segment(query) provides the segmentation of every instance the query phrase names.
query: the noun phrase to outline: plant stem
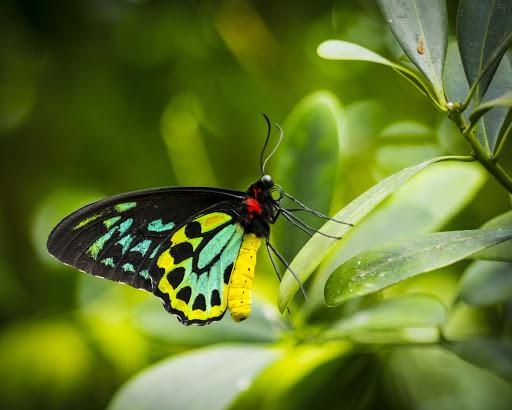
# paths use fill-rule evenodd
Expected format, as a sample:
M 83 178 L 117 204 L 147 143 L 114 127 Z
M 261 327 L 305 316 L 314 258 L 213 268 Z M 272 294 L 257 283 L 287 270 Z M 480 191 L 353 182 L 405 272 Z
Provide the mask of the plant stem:
M 512 179 L 500 165 L 496 161 L 492 154 L 487 153 L 477 139 L 475 135 L 473 127 L 467 126 L 465 120 L 460 112 L 450 112 L 450 118 L 456 124 L 467 141 L 469 143 L 473 150 L 472 156 L 482 164 L 486 169 L 508 192 L 512 194 Z

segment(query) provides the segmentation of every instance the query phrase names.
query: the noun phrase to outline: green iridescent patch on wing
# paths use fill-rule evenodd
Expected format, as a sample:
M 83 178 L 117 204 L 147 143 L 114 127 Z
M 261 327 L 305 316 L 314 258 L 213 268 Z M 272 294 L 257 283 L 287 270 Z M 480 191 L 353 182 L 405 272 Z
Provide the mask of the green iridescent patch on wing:
M 108 219 L 104 221 L 103 220 L 103 225 L 108 229 L 118 222 L 121 218 L 121 216 L 117 216 Z
M 125 203 L 121 203 L 114 206 L 115 211 L 120 212 L 124 212 L 137 206 L 137 203 L 135 202 L 127 202 Z
M 175 225 L 172 221 L 166 224 L 163 223 L 162 219 L 158 219 L 149 223 L 147 227 L 148 231 L 157 232 L 162 232 L 167 231 L 172 229 Z
M 140 242 L 130 249 L 130 252 L 139 252 L 144 257 L 148 250 L 151 245 L 152 241 L 147 239 L 144 240 Z
M 121 254 L 125 254 L 134 239 L 135 238 L 131 235 L 129 234 L 119 239 L 116 243 L 122 246 Z
M 83 227 L 96 220 L 102 216 L 102 213 L 100 213 L 91 216 L 81 221 L 73 227 L 73 230 L 77 230 Z

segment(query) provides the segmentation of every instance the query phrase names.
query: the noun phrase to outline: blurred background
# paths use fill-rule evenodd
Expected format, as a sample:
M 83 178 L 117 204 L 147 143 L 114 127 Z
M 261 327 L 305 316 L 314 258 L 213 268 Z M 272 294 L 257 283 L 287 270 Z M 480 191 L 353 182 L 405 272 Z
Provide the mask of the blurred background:
M 335 197 L 319 203 L 307 195 L 300 198 L 327 212 L 336 210 L 383 178 L 404 167 L 444 153 L 469 151 L 446 119 L 407 82 L 385 67 L 360 62 L 340 63 L 319 59 L 315 48 L 326 39 L 337 38 L 358 43 L 384 55 L 399 58 L 399 51 L 373 0 L 312 2 L 228 0 L 223 1 L 93 0 L 68 1 L 4 0 L 0 4 L 0 178 L 2 189 L 0 207 L 0 403 L 3 408 L 103 409 L 126 379 L 160 359 L 216 342 L 270 343 L 281 325 L 275 305 L 278 283 L 265 254 L 261 253 L 255 294 L 262 302 L 250 324 L 233 325 L 229 318 L 208 328 L 183 328 L 162 310 L 160 301 L 130 288 L 91 277 L 59 264 L 47 254 L 45 244 L 51 228 L 70 211 L 103 197 L 144 188 L 171 185 L 208 185 L 243 190 L 259 176 L 259 155 L 267 129 L 261 113 L 265 113 L 275 122 L 285 125 L 295 107 L 312 98 L 334 100 L 348 129 L 340 140 L 341 160 L 337 169 Z M 400 382 L 407 363 L 414 363 L 416 350 L 392 354 L 393 378 L 381 365 L 381 356 L 364 352 L 361 364 L 342 363 L 350 372 L 344 374 L 340 363 L 325 373 L 311 374 L 309 382 L 327 395 L 324 378 L 339 380 L 345 395 L 354 393 L 347 377 L 360 381 L 358 395 L 374 398 L 357 402 L 368 409 L 387 396 L 389 408 L 404 406 L 388 392 L 406 389 Z M 444 224 L 458 229 L 475 228 L 510 207 L 509 199 L 495 182 L 480 175 L 469 201 Z M 294 246 L 284 245 L 289 259 L 305 239 L 290 227 L 281 227 L 276 237 L 293 231 Z M 277 159 L 269 163 L 269 173 L 286 175 L 286 169 Z M 307 166 L 302 167 L 304 183 L 321 188 Z M 415 383 L 433 378 L 430 370 L 423 369 Z M 455 280 L 438 277 L 440 286 L 454 287 Z M 443 355 L 430 351 L 430 360 L 445 363 Z M 314 398 L 313 393 L 293 406 L 300 408 Z M 501 385 L 488 391 L 500 395 L 507 389 Z M 463 386 L 485 385 L 477 377 Z M 458 5 L 449 1 L 449 14 L 452 18 Z M 287 190 L 299 196 L 301 189 L 293 186 Z M 502 162 L 510 163 L 510 146 Z M 388 387 L 379 384 L 386 377 Z

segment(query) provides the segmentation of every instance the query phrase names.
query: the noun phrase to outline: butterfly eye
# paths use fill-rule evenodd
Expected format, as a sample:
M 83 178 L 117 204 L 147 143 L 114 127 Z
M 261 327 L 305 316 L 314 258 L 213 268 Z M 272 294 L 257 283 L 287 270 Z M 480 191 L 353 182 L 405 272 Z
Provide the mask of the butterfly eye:
M 277 202 L 280 202 L 284 195 L 284 192 L 282 188 L 278 185 L 277 185 L 270 189 L 270 194 L 273 200 Z
M 265 175 L 260 179 L 267 188 L 272 188 L 274 185 L 274 183 L 270 175 Z

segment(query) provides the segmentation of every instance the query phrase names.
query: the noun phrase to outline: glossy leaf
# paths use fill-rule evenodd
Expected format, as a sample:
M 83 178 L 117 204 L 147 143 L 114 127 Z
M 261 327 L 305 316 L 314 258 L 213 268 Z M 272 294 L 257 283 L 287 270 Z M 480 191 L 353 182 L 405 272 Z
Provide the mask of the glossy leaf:
M 490 152 L 495 153 L 498 146 L 500 131 L 503 125 L 512 102 L 512 66 L 509 58 L 503 58 L 486 92 L 481 105 L 476 108 L 474 113 L 470 114 L 470 119 L 473 124 L 481 115 L 485 114 L 481 119 L 477 131 L 477 135 L 480 141 L 483 141 L 483 145 Z M 477 118 L 474 119 L 475 113 Z
M 353 43 L 339 40 L 329 40 L 320 44 L 317 50 L 318 55 L 323 58 L 331 60 L 354 61 L 366 61 L 384 65 L 391 67 L 410 81 L 424 94 L 437 103 L 437 98 L 432 96 L 431 87 L 428 82 L 421 74 L 410 69 L 402 65 L 393 62 L 368 49 Z
M 304 309 L 310 309 L 324 303 L 324 287 L 329 274 L 340 265 L 352 257 L 378 244 L 401 237 L 420 234 L 435 231 L 440 229 L 473 199 L 486 180 L 486 174 L 481 168 L 473 164 L 454 162 L 444 162 L 430 167 L 414 177 L 400 188 L 383 204 L 371 214 L 350 230 L 346 239 L 335 244 L 333 249 L 317 271 L 310 292 L 311 303 L 305 304 Z
M 378 4 L 394 35 L 407 56 L 419 69 L 431 83 L 441 104 L 445 103 L 442 79 L 443 66 L 445 58 L 447 43 L 448 25 L 446 4 L 444 0 L 411 0 L 407 1 L 393 0 L 378 0 Z
M 339 338 L 349 336 L 360 331 L 405 328 L 435 327 L 443 324 L 446 319 L 446 310 L 443 304 L 437 299 L 433 297 L 424 295 L 407 295 L 395 298 L 383 300 L 372 305 L 334 323 L 322 336 L 329 338 Z
M 457 42 L 451 41 L 448 46 L 447 50 L 446 59 L 443 72 L 443 81 L 446 94 L 449 101 L 453 103 L 460 103 L 464 101 L 469 91 L 469 85 L 464 73 L 464 69 L 458 47 Z
M 307 201 L 308 206 L 325 214 L 329 213 L 330 206 L 339 169 L 341 151 L 340 144 L 341 135 L 345 124 L 344 116 L 340 102 L 334 95 L 328 92 L 319 91 L 308 95 L 296 105 L 285 121 L 283 128 L 286 136 L 280 147 L 273 176 L 285 190 L 290 195 Z M 273 231 L 280 249 L 286 258 L 291 258 L 309 238 L 302 232 L 287 224 L 278 224 Z M 318 224 L 318 219 L 303 213 L 300 218 L 310 225 Z M 294 235 L 290 235 L 290 228 L 294 230 Z M 315 183 L 305 183 L 305 181 L 315 181 Z
M 512 263 L 495 261 L 476 261 L 466 269 L 460 283 L 460 298 L 466 303 L 473 305 L 490 305 L 510 300 L 512 300 Z
M 248 388 L 257 374 L 282 355 L 282 351 L 274 348 L 236 345 L 226 345 L 219 347 L 204 349 L 173 357 L 151 367 L 135 377 L 121 388 L 113 398 L 109 406 L 109 410 L 131 410 L 142 409 L 147 410 L 176 409 L 182 410 L 191 409 L 224 409 L 243 391 Z
M 468 82 L 472 85 L 481 77 L 475 93 L 477 101 L 481 100 L 490 84 L 491 80 L 506 49 L 506 44 L 510 39 L 510 34 L 512 30 L 512 3 L 508 0 L 460 0 L 457 16 L 457 36 L 461 56 Z M 490 67 L 484 75 L 483 72 L 490 63 Z
M 503 243 L 485 249 L 475 255 L 475 258 L 488 260 L 505 261 L 512 262 L 512 239 Z M 483 225 L 481 229 L 512 229 L 512 211 L 508 211 L 492 219 Z
M 434 163 L 449 159 L 449 157 L 442 157 L 432 159 L 402 170 L 380 182 L 354 200 L 335 215 L 335 219 L 355 224 L 362 219 L 392 193 L 410 178 L 426 167 Z M 298 253 L 291 263 L 291 269 L 295 272 L 302 283 L 308 279 L 323 259 L 333 248 L 337 244 L 337 240 L 315 234 Z M 290 272 L 286 271 L 280 284 L 278 304 L 281 312 L 285 310 L 290 301 L 299 288 L 299 284 Z M 332 235 L 344 236 L 351 227 L 330 221 L 321 228 L 322 232 Z
M 378 291 L 415 275 L 444 267 L 470 256 L 479 251 L 488 247 L 512 238 L 512 230 L 470 230 L 427 234 L 386 243 L 362 253 L 349 260 L 334 271 L 327 281 L 325 288 L 325 295 L 326 303 L 330 306 L 336 306 L 350 299 Z

